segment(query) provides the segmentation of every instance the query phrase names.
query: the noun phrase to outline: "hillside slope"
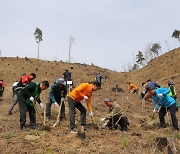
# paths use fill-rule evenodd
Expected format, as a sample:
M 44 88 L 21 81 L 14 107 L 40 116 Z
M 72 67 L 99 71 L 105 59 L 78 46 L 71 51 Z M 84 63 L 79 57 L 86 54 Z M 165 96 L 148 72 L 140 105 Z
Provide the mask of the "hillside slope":
M 141 69 L 130 73 L 128 74 L 130 79 L 138 85 L 140 86 L 140 84 L 148 79 L 151 79 L 152 81 L 156 81 L 162 85 L 162 86 L 167 87 L 167 80 L 172 80 L 176 87 L 177 93 L 178 94 L 180 94 L 180 88 L 178 88 L 180 85 L 180 48 L 178 48 L 166 53 L 158 58 L 155 59 L 148 63 L 148 65 Z
M 128 94 L 126 82 L 131 81 L 140 87 L 142 82 L 150 78 L 154 81 L 166 86 L 166 82 L 170 77 L 175 82 L 177 93 L 180 93 L 180 83 L 179 79 L 180 75 L 180 48 L 167 53 L 152 61 L 144 69 L 129 73 L 120 73 L 94 66 L 82 64 L 70 64 L 62 62 L 53 62 L 34 59 L 20 58 L 0 58 L 1 65 L 0 70 L 0 78 L 5 80 L 5 91 L 3 101 L 0 101 L 0 150 L 2 154 L 27 153 L 45 153 L 49 154 L 54 153 L 95 153 L 99 154 L 122 153 L 140 153 L 144 154 L 151 153 L 162 153 L 157 149 L 156 137 L 174 137 L 177 149 L 180 153 L 180 133 L 173 132 L 171 128 L 161 129 L 158 128 L 158 116 L 155 114 L 155 120 L 152 120 L 152 113 L 153 107 L 152 102 L 147 103 L 142 113 L 141 101 L 138 95 Z M 91 119 L 87 116 L 87 122 L 89 125 L 89 129 L 86 135 L 86 139 L 82 141 L 74 135 L 69 133 L 68 108 L 67 101 L 66 104 L 66 111 L 67 121 L 63 122 L 59 126 L 48 131 L 41 130 L 42 126 L 38 116 L 37 115 L 38 130 L 22 131 L 19 130 L 19 119 L 18 104 L 13 111 L 13 115 L 9 116 L 7 114 L 9 106 L 12 100 L 11 94 L 12 96 L 11 87 L 13 82 L 19 79 L 22 73 L 29 73 L 33 72 L 37 74 L 36 81 L 48 80 L 52 84 L 57 78 L 62 77 L 63 72 L 67 69 L 72 73 L 72 77 L 76 86 L 83 82 L 93 81 L 98 72 L 102 72 L 105 78 L 101 81 L 103 82 L 101 90 L 94 93 L 92 102 L 94 111 L 94 123 L 98 123 L 100 119 L 106 115 L 108 110 L 102 100 L 106 97 L 111 97 L 125 110 L 130 105 L 131 105 L 126 113 L 129 119 L 130 123 L 129 129 L 127 133 L 123 133 L 119 130 L 95 129 L 91 128 Z M 56 120 L 57 110 L 53 105 L 52 108 L 52 119 L 49 121 L 45 121 L 47 126 L 51 127 Z M 117 84 L 126 91 L 123 93 L 113 93 L 111 89 Z M 43 103 L 47 103 L 49 89 L 41 95 Z M 32 135 L 38 138 L 34 140 L 32 139 L 26 140 L 27 135 Z M 77 124 L 79 127 L 79 112 L 77 112 Z M 42 109 L 38 108 L 41 113 L 43 113 Z M 178 111 L 178 120 L 180 116 Z M 170 124 L 170 120 L 166 121 Z M 81 103 L 86 106 L 84 102 Z

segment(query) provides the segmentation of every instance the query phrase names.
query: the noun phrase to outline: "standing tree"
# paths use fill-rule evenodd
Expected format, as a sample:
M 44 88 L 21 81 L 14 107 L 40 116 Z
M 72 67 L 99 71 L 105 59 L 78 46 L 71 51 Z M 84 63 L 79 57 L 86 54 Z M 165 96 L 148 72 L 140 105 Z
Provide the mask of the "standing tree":
M 74 43 L 75 43 L 75 39 L 71 36 L 70 37 L 69 50 L 69 64 L 71 61 L 71 48 Z
M 161 50 L 161 46 L 157 43 L 153 43 L 155 44 L 152 44 L 152 46 L 150 50 L 154 53 L 155 57 L 159 57 L 159 50 Z
M 142 63 L 146 60 L 145 59 L 142 52 L 140 50 L 139 53 L 136 55 L 137 61 L 136 60 L 137 64 L 138 64 L 142 66 L 144 66 L 144 63 Z
M 179 40 L 180 43 L 180 30 L 174 30 L 173 34 L 172 32 L 172 37 L 173 37 Z
M 37 27 L 34 33 L 35 38 L 36 42 L 37 44 L 38 42 L 38 57 L 36 58 L 39 58 L 39 50 L 40 42 L 43 40 L 42 35 L 43 34 L 41 29 L 40 29 Z
M 144 54 L 145 62 L 147 63 L 153 59 L 153 54 L 151 50 L 150 51 L 152 44 L 153 43 L 148 43 L 145 48 Z
M 135 63 L 132 67 L 131 71 L 132 70 L 133 71 L 138 69 L 139 68 L 138 64 Z

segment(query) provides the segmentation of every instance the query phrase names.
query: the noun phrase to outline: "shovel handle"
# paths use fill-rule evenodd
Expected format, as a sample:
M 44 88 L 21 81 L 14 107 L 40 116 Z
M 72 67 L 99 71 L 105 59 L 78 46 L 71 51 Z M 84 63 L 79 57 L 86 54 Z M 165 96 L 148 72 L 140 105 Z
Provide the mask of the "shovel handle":
M 94 122 L 93 121 L 93 117 L 91 117 L 91 121 L 92 125 Z
M 63 103 L 62 101 L 59 108 L 59 112 L 58 113 L 56 122 L 53 124 L 53 127 L 57 127 L 56 126 L 59 122 L 59 118 L 61 110 L 62 104 Z
M 124 112 L 119 118 L 116 122 L 115 125 L 116 126 L 124 114 L 127 112 L 131 105 L 129 105 Z
M 43 122 L 40 114 L 37 108 L 35 101 L 34 100 L 34 104 L 35 110 L 37 113 L 42 124 L 43 124 Z

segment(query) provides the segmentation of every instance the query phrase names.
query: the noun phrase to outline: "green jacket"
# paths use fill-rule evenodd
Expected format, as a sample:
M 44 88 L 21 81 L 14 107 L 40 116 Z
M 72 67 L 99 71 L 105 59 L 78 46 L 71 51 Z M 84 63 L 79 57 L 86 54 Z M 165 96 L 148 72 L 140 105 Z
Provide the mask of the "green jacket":
M 28 106 L 34 106 L 34 102 L 30 101 L 30 97 L 33 96 L 31 97 L 34 97 L 37 102 L 40 103 L 41 101 L 39 97 L 41 93 L 42 90 L 40 88 L 40 83 L 38 82 L 31 82 L 30 84 L 32 85 L 27 84 L 29 85 L 29 90 L 28 91 L 30 94 L 32 96 L 29 97 L 26 97 L 26 102 Z M 28 89 L 28 85 L 26 88 Z

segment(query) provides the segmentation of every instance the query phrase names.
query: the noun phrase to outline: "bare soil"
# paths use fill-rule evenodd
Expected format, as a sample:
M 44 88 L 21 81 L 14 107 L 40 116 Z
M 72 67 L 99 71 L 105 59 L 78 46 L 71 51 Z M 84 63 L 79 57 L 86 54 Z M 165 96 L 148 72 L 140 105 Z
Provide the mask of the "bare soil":
M 138 154 L 159 153 L 163 153 L 157 148 L 156 137 L 171 137 L 175 139 L 175 144 L 178 151 L 177 153 L 180 153 L 180 132 L 174 132 L 171 127 L 171 120 L 170 115 L 166 116 L 167 128 L 161 129 L 158 126 L 158 115 L 155 115 L 155 119 L 152 118 L 153 114 L 152 112 L 153 108 L 152 102 L 147 102 L 143 112 L 141 102 L 139 95 L 136 95 L 127 92 L 127 86 L 126 82 L 130 81 L 139 87 L 139 94 L 142 90 L 141 83 L 149 79 L 156 81 L 167 88 L 167 80 L 170 79 L 174 82 L 179 99 L 180 101 L 180 48 L 171 51 L 155 59 L 142 69 L 129 73 L 116 72 L 91 65 L 81 64 L 70 64 L 62 62 L 37 60 L 38 59 L 16 58 L 11 58 L 1 57 L 0 60 L 1 65 L 0 70 L 0 79 L 3 79 L 5 83 L 5 90 L 3 98 L 3 101 L 0 101 L 0 153 L 5 154 L 21 154 L 30 153 L 42 154 L 65 153 L 69 154 L 82 153 L 108 154 L 115 153 L 121 154 L 126 153 Z M 12 115 L 8 115 L 9 106 L 12 101 L 12 91 L 11 86 L 15 81 L 20 79 L 22 73 L 29 73 L 33 72 L 37 74 L 36 81 L 48 80 L 51 84 L 58 78 L 63 77 L 62 74 L 67 69 L 72 73 L 72 77 L 76 86 L 83 82 L 89 82 L 94 80 L 97 73 L 101 72 L 105 78 L 102 81 L 102 89 L 94 93 L 92 102 L 94 113 L 94 122 L 95 124 L 99 123 L 100 118 L 102 118 L 106 115 L 108 110 L 102 100 L 106 97 L 110 97 L 125 110 L 130 103 L 131 105 L 126 114 L 130 122 L 129 130 L 125 133 L 123 133 L 119 130 L 95 129 L 90 125 L 92 125 L 90 117 L 87 116 L 87 121 L 89 128 L 86 133 L 86 137 L 83 141 L 75 135 L 69 133 L 68 107 L 66 100 L 66 114 L 67 120 L 60 123 L 57 127 L 53 128 L 52 126 L 56 120 L 58 112 L 56 107 L 52 106 L 52 116 L 51 120 L 46 120 L 46 126 L 52 129 L 48 130 L 44 130 L 38 116 L 37 117 L 38 126 L 36 130 L 23 131 L 19 129 L 19 116 L 18 105 L 15 106 Z M 112 89 L 117 83 L 124 91 L 124 93 L 113 93 Z M 48 94 L 50 89 L 42 93 L 41 98 L 44 104 L 47 104 Z M 80 130 L 79 112 L 78 110 L 76 122 Z M 43 117 L 43 110 L 38 107 L 38 109 Z M 177 114 L 178 119 L 180 119 L 180 110 Z M 27 124 L 30 122 L 27 114 Z M 85 102 L 82 102 L 84 106 L 86 106 Z

